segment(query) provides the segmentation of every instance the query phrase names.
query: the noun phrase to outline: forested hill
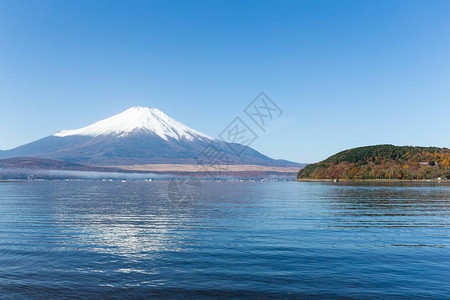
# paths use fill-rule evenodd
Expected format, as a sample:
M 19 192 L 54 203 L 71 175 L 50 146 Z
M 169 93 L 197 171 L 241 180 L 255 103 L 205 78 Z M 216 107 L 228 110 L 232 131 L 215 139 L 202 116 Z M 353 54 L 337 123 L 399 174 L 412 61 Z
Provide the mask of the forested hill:
M 298 172 L 298 179 L 405 179 L 423 179 L 450 178 L 450 149 L 446 148 L 383 145 L 377 145 L 351 149 L 340 152 L 318 163 L 308 165 Z

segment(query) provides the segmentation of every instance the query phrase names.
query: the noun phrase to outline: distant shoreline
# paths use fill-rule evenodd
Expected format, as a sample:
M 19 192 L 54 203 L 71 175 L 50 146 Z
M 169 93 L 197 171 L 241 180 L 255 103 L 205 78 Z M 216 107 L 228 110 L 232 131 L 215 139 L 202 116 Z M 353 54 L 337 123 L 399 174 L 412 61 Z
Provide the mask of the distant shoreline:
M 404 179 L 338 179 L 337 183 L 338 182 L 405 182 L 426 183 L 434 182 L 444 183 L 450 183 L 450 180 L 425 179 L 418 180 Z M 301 182 L 336 182 L 335 179 L 297 179 L 294 181 Z

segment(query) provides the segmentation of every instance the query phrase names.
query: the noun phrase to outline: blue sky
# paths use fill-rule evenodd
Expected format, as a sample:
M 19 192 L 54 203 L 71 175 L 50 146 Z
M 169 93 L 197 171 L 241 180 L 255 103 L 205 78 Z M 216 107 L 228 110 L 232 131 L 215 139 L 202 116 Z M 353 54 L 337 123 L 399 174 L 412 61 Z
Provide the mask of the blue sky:
M 383 143 L 450 147 L 450 134 L 447 129 L 450 111 L 450 1 L 112 1 L 27 1 L 1 0 L 0 8 L 0 149 L 5 150 L 63 130 L 79 128 L 137 105 L 156 107 L 178 120 L 211 136 L 216 136 L 237 116 L 245 116 L 242 109 L 264 90 L 284 112 L 281 118 L 269 127 L 252 146 L 267 155 L 299 162 L 315 162 L 346 148 Z

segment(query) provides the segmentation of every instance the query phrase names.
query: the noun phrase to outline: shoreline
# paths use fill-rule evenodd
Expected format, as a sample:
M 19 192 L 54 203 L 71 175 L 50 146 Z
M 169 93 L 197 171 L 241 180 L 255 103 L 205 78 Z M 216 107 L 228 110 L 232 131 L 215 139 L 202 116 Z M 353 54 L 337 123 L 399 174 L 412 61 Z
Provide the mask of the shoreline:
M 15 182 L 21 182 L 25 180 L 0 180 L 0 183 Z
M 410 179 L 338 179 L 338 181 L 334 181 L 337 179 L 297 179 L 294 181 L 301 182 L 331 182 L 335 183 L 344 182 L 384 182 L 389 183 L 393 182 L 398 183 L 404 182 L 425 183 L 450 183 L 450 180 L 427 179 L 423 179 L 419 180 L 419 179 L 414 180 Z

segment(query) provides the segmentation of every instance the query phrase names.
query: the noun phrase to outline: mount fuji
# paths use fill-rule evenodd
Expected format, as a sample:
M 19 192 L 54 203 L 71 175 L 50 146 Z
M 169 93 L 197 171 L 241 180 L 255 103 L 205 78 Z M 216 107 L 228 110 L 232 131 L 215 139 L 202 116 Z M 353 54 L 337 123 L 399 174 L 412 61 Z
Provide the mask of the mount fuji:
M 171 118 L 156 108 L 142 107 L 133 107 L 121 113 L 82 128 L 73 130 L 62 130 L 52 135 L 10 150 L 0 152 L 0 158 L 25 157 L 34 157 L 60 160 L 73 163 L 98 166 L 121 166 L 155 164 L 181 164 L 196 165 L 203 150 L 212 145 L 226 155 L 228 163 L 232 165 L 255 165 L 277 167 L 298 167 L 300 164 L 283 160 L 278 160 L 270 158 L 249 147 L 239 155 L 232 150 L 233 145 L 217 139 L 212 138 Z

